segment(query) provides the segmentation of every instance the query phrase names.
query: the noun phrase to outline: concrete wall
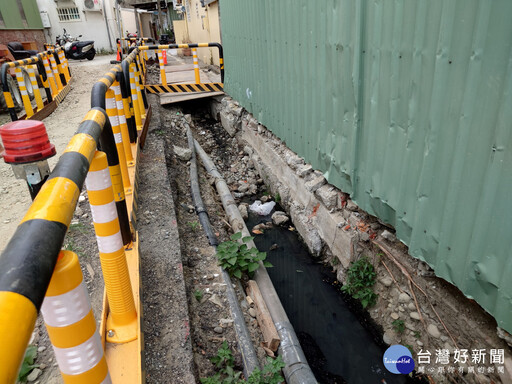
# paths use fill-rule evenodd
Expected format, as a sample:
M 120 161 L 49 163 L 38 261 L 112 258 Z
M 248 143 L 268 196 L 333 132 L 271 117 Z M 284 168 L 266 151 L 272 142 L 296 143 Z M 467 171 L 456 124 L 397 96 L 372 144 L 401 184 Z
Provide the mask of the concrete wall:
M 130 33 L 136 33 L 137 30 L 136 25 L 135 17 L 135 13 L 133 9 L 121 9 L 121 16 L 122 20 L 123 32 L 122 30 L 123 35 L 126 35 L 126 30 Z
M 204 7 L 202 7 L 200 0 L 186 0 L 186 9 L 187 13 L 185 18 L 188 24 L 188 29 L 190 42 L 197 43 L 204 42 L 208 42 L 210 38 L 210 34 L 208 29 L 209 25 L 208 17 Z M 211 49 L 201 48 L 203 49 L 198 49 L 198 58 L 207 64 L 210 64 L 212 56 Z
M 221 43 L 221 32 L 220 28 L 219 7 L 219 3 L 218 1 L 208 5 L 206 8 L 209 22 L 210 42 L 216 42 Z M 214 65 L 219 65 L 219 53 L 217 49 L 212 49 L 213 61 Z
M 218 2 L 212 3 L 206 7 L 202 7 L 200 0 L 185 0 L 186 15 L 183 21 L 173 21 L 176 38 L 176 43 L 193 43 L 216 42 L 221 42 L 220 32 L 219 9 Z M 198 48 L 198 57 L 206 64 L 212 64 L 219 65 L 219 58 L 217 49 Z M 185 29 L 183 25 L 186 22 L 187 28 Z
M 105 12 L 93 11 L 84 11 L 83 1 L 70 2 L 60 1 L 57 3 L 53 0 L 37 0 L 38 7 L 41 12 L 47 12 L 51 23 L 51 28 L 46 28 L 47 41 L 55 44 L 55 37 L 62 34 L 64 27 L 71 36 L 83 35 L 82 40 L 94 40 L 96 50 L 102 49 L 112 51 L 115 47 L 115 40 L 118 36 L 117 29 L 115 22 L 113 8 L 114 0 L 105 0 Z M 57 7 L 73 7 L 76 6 L 80 11 L 81 21 L 76 21 L 60 22 L 57 13 Z M 108 21 L 110 34 L 112 45 L 110 44 L 107 31 L 106 20 Z
M 175 35 L 176 43 L 179 44 L 188 43 L 189 41 L 188 33 L 188 29 L 186 20 L 173 20 L 173 27 Z
M 151 25 L 152 19 L 152 15 L 148 13 L 141 13 L 140 15 L 141 29 L 142 33 L 142 37 L 155 37 L 157 36 L 153 36 L 152 31 Z

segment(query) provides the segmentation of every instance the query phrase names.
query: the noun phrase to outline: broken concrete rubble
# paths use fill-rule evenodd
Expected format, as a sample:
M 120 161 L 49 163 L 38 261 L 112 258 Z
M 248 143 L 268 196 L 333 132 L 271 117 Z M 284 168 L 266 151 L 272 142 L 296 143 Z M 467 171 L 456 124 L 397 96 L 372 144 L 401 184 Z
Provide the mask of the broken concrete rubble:
M 175 154 L 177 158 L 183 161 L 188 161 L 191 159 L 192 153 L 190 149 L 188 148 L 184 148 L 176 146 L 174 146 L 173 149 Z
M 320 199 L 327 209 L 331 209 L 335 208 L 337 204 L 338 194 L 334 187 L 331 185 L 327 184 L 318 188 L 315 192 L 316 196 Z
M 286 224 L 289 220 L 289 218 L 286 214 L 285 212 L 279 211 L 275 211 L 271 218 L 272 218 L 273 223 L 276 225 L 282 225 Z

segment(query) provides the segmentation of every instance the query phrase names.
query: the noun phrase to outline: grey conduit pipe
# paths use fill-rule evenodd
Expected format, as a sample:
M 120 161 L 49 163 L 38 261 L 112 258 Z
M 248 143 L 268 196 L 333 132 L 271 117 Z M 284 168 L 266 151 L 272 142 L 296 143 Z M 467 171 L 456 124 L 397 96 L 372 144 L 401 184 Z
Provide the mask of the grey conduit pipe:
M 223 280 L 226 285 L 226 294 L 233 319 L 235 331 L 243 362 L 243 373 L 247 379 L 256 367 L 260 369 L 257 356 L 241 310 L 229 275 L 223 268 L 221 268 Z M 200 189 L 198 181 L 197 165 L 194 146 L 194 140 L 189 126 L 186 122 L 188 145 L 192 152 L 192 156 L 190 162 L 190 176 L 192 197 L 199 220 L 208 239 L 210 244 L 216 248 L 218 244 L 218 240 L 211 226 L 208 215 L 203 203 L 200 193 Z
M 286 366 L 283 370 L 287 384 L 312 384 L 317 382 L 308 364 L 295 332 L 284 309 L 266 269 L 260 261 L 260 267 L 256 270 L 254 278 L 258 285 L 280 337 L 281 341 L 279 349 L 279 355 L 281 355 Z M 208 173 L 215 178 L 215 183 L 217 190 L 234 232 L 242 232 L 244 236 L 250 236 L 249 232 L 225 181 L 210 158 L 205 152 L 197 141 L 194 141 L 195 149 Z M 255 247 L 255 243 L 252 241 L 247 243 L 249 247 Z

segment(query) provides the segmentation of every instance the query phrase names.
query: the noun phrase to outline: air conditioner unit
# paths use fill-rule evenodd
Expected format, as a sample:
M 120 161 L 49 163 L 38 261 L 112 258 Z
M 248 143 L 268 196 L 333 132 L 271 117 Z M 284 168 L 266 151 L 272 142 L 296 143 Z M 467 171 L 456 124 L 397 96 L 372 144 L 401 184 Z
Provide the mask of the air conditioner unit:
M 84 11 L 102 11 L 102 7 L 101 0 L 84 0 L 83 4 L 84 6 Z

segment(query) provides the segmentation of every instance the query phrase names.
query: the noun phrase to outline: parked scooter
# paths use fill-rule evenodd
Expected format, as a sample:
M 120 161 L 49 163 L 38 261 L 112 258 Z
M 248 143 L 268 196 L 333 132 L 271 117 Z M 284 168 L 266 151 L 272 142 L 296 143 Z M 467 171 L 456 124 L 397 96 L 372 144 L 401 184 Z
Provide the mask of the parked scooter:
M 76 39 L 66 32 L 65 28 L 62 36 L 58 35 L 56 38 L 56 43 L 64 48 L 65 56 L 69 59 L 80 60 L 84 59 L 93 60 L 95 56 L 96 52 L 94 48 L 94 41 L 77 41 L 83 35 L 79 35 Z

